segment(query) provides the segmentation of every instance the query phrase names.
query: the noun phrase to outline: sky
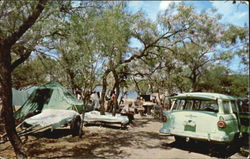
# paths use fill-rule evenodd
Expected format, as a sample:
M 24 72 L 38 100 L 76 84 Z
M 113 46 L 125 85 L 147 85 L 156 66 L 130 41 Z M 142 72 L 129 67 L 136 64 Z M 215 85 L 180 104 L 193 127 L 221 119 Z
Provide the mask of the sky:
M 221 22 L 224 23 L 228 23 L 240 26 L 244 26 L 245 22 L 249 27 L 249 23 L 248 21 L 249 17 L 249 13 L 248 11 L 249 5 L 239 3 L 233 4 L 232 1 L 183 1 L 186 4 L 192 5 L 199 12 L 204 9 L 212 8 L 213 7 L 217 9 L 217 12 L 221 14 L 222 16 Z M 130 11 L 135 12 L 139 11 L 140 9 L 144 11 L 150 19 L 155 20 L 158 12 L 164 10 L 169 7 L 170 2 L 171 3 L 180 3 L 181 1 L 129 1 L 128 5 L 130 9 Z
M 183 3 L 190 5 L 191 5 L 195 8 L 197 12 L 199 12 L 205 9 L 213 8 L 217 9 L 217 13 L 221 14 L 222 18 L 221 18 L 220 22 L 226 24 L 231 24 L 242 27 L 246 25 L 247 26 L 249 27 L 249 3 L 247 4 L 243 4 L 238 2 L 234 5 L 232 1 L 184 1 Z M 181 3 L 181 1 L 129 1 L 128 6 L 130 11 L 135 13 L 136 12 L 140 10 L 141 10 L 152 20 L 156 20 L 157 15 L 159 12 L 164 10 L 169 7 L 170 3 Z M 241 67 L 239 57 L 236 57 L 231 61 L 230 68 L 232 71 L 237 72 Z M 139 42 L 132 39 L 131 44 L 132 47 L 136 47 L 140 46 Z

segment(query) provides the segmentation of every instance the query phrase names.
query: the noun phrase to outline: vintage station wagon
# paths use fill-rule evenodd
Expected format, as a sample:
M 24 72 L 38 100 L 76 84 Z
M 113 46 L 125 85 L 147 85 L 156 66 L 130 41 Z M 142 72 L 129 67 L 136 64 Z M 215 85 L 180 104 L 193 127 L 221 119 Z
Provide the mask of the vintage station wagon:
M 230 143 L 236 139 L 238 139 L 240 135 L 240 124 L 238 119 L 239 113 L 237 106 L 237 99 L 233 97 L 221 94 L 213 93 L 198 93 L 188 93 L 180 94 L 176 96 L 172 97 L 173 102 L 170 111 L 164 112 L 164 121 L 163 126 L 160 130 L 161 133 L 165 133 L 173 135 L 177 141 L 187 141 L 191 139 L 200 140 L 204 140 L 219 143 Z

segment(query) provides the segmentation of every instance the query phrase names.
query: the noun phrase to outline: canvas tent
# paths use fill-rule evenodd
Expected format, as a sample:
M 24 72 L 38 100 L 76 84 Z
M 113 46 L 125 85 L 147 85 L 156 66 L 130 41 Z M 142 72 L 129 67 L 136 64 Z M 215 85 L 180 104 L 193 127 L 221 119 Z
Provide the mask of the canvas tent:
M 16 113 L 15 111 L 15 118 L 17 119 L 21 119 L 21 118 L 33 115 L 40 113 L 42 110 L 47 109 L 69 110 L 74 110 L 78 112 L 79 113 L 81 113 L 83 109 L 83 102 L 82 102 L 75 97 L 71 92 L 56 82 L 51 82 L 47 84 L 40 87 L 37 87 L 32 93 L 28 99 Z
M 21 91 L 17 90 L 14 88 L 12 88 L 12 105 L 15 106 L 22 106 L 28 98 L 29 94 L 25 91 Z
M 33 91 L 39 87 L 33 86 L 25 90 L 29 95 L 32 94 Z

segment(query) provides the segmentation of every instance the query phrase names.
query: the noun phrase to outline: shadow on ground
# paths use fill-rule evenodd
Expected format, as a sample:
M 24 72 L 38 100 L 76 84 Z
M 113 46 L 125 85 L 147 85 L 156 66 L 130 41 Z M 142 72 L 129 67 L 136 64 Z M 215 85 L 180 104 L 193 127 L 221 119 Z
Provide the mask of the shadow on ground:
M 239 146 L 235 146 L 228 148 L 225 147 L 225 146 L 213 144 L 208 142 L 196 142 L 192 141 L 188 142 L 177 142 L 175 141 L 171 143 L 163 143 L 162 146 L 166 148 L 172 147 L 170 148 L 175 148 L 187 151 L 191 153 L 191 152 L 198 153 L 209 156 L 213 157 L 222 158 L 227 158 L 239 152 Z
M 127 130 L 128 127 L 121 127 L 121 124 L 103 123 L 98 122 L 94 123 L 88 123 L 83 125 L 86 127 L 102 127 L 111 129 L 122 130 Z
M 97 132 L 99 133 L 86 131 L 82 138 L 76 137 L 72 137 L 63 131 L 63 133 L 65 136 L 61 138 L 58 136 L 59 131 L 57 131 L 50 133 L 52 135 L 47 136 L 46 133 L 40 136 L 41 138 L 27 142 L 26 146 L 29 156 L 33 157 L 37 157 L 61 158 L 81 157 L 82 158 L 122 158 L 127 155 L 118 149 L 122 146 L 129 146 L 130 144 L 126 135 L 122 132 L 118 134 L 113 132 L 108 133 Z M 41 154 L 46 154 L 46 157 Z
M 37 138 L 45 138 L 56 139 L 61 138 L 66 136 L 71 135 L 71 130 L 69 129 L 64 128 L 60 129 L 56 129 L 52 131 L 50 129 L 37 133 L 31 134 L 31 136 L 33 136 Z
M 166 141 L 168 136 L 159 135 L 158 130 L 153 132 L 145 131 L 133 131 L 138 127 L 143 127 L 144 125 L 155 119 L 146 118 L 142 118 L 135 121 L 135 125 L 131 127 L 127 130 L 121 130 L 120 125 L 107 124 L 103 125 L 97 124 L 87 124 L 85 128 L 83 128 L 84 134 L 82 138 L 76 137 L 72 137 L 71 134 L 70 129 L 56 129 L 52 132 L 49 130 L 39 133 L 35 134 L 26 142 L 25 147 L 30 157 L 44 158 L 42 157 L 51 158 L 73 158 L 77 157 L 82 158 L 124 158 L 129 157 L 130 153 L 120 149 L 122 147 L 145 148 L 145 149 L 156 148 L 162 148 L 167 149 L 158 143 L 152 145 L 149 141 L 157 141 L 161 140 Z M 87 129 L 93 127 L 95 129 Z M 171 147 L 168 148 L 171 149 Z
M 114 159 L 123 158 L 128 158 L 131 154 L 131 153 L 120 148 L 122 147 L 137 149 L 144 149 L 148 151 L 157 148 L 167 150 L 174 148 L 183 150 L 221 158 L 225 158 L 230 156 L 239 151 L 237 149 L 233 149 L 225 151 L 216 148 L 206 143 L 181 143 L 173 142 L 172 136 L 171 138 L 167 135 L 161 135 L 158 131 L 160 130 L 146 130 L 142 128 L 147 126 L 147 124 L 159 124 L 157 120 L 147 117 L 143 117 L 135 120 L 134 125 L 126 130 L 121 130 L 119 125 L 107 124 L 103 125 L 97 124 L 89 124 L 85 125 L 83 138 L 76 137 L 72 137 L 70 129 L 56 129 L 52 132 L 49 130 L 39 133 L 29 138 L 25 145 L 25 149 L 26 149 L 30 157 L 39 158 L 89 158 L 87 159 L 98 158 L 103 159 L 110 158 Z

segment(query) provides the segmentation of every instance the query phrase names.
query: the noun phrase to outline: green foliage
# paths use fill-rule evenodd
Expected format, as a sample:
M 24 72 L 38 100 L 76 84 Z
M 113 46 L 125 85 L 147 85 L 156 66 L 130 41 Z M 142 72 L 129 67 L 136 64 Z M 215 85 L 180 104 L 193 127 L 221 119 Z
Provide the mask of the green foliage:
M 248 36 L 248 30 L 247 30 L 244 28 L 238 27 L 231 25 L 230 25 L 228 29 L 228 30 L 225 31 L 223 36 L 223 40 L 229 42 L 229 44 L 236 44 L 237 42 L 238 37 L 239 39 L 240 40 L 245 40 L 246 36 Z
M 230 70 L 222 65 L 228 64 L 235 55 L 239 56 L 247 67 L 249 64 L 248 52 L 249 36 L 248 28 L 243 28 L 230 25 L 221 24 L 219 21 L 220 17 L 215 10 L 205 10 L 198 14 L 193 7 L 182 3 L 179 5 L 174 5 L 158 15 L 157 21 L 153 22 L 145 16 L 141 11 L 134 14 L 126 12 L 126 2 L 110 2 L 106 3 L 98 2 L 85 2 L 80 4 L 79 8 L 70 6 L 71 2 L 65 1 L 60 5 L 57 3 L 50 3 L 46 6 L 46 10 L 35 24 L 18 42 L 12 49 L 13 62 L 25 53 L 19 50 L 32 51 L 39 53 L 47 54 L 42 60 L 36 56 L 23 64 L 13 72 L 13 81 L 15 87 L 25 87 L 29 85 L 37 85 L 45 82 L 49 80 L 56 80 L 73 89 L 73 90 L 80 89 L 84 92 L 92 91 L 96 85 L 101 84 L 105 71 L 109 70 L 117 75 L 118 79 L 115 79 L 115 75 L 108 75 L 109 85 L 109 89 L 113 88 L 115 83 L 118 82 L 121 88 L 130 88 L 131 83 L 133 78 L 137 81 L 142 93 L 155 92 L 169 92 L 169 94 L 186 91 L 204 91 L 219 92 L 239 96 L 246 94 L 247 82 L 240 83 L 237 79 L 242 78 L 245 80 L 245 76 L 235 75 L 229 75 Z M 5 37 L 12 33 L 19 24 L 23 18 L 27 17 L 24 7 L 29 8 L 36 5 L 37 2 L 19 2 L 1 3 L 1 8 L 11 8 L 11 5 L 16 6 L 7 18 L 9 22 L 0 26 L 1 33 Z M 129 43 L 132 38 L 137 39 L 141 44 L 142 48 L 131 48 Z M 36 46 L 43 46 L 47 50 L 40 49 Z M 45 57 L 53 56 L 53 60 Z M 8 10 L 3 10 L 6 15 Z
M 238 97 L 246 98 L 248 94 L 248 76 L 246 75 L 235 74 L 231 74 L 228 68 L 221 66 L 215 66 L 206 71 L 206 72 L 204 76 L 200 81 L 199 85 L 199 89 L 203 91 L 214 92 L 226 94 Z
M 244 41 L 248 32 L 244 29 L 233 26 L 226 27 L 228 26 L 219 23 L 220 16 L 214 11 L 205 10 L 199 14 L 194 11 L 193 7 L 182 4 L 179 6 L 174 6 L 170 7 L 162 14 L 158 15 L 158 21 L 157 21 L 162 33 L 162 31 L 171 32 L 171 29 L 177 30 L 185 25 L 188 26 L 187 30 L 178 34 L 167 40 L 160 40 L 157 49 L 150 51 L 156 56 L 148 55 L 139 66 L 133 65 L 139 74 L 149 75 L 142 77 L 148 79 L 147 84 L 141 85 L 142 89 L 148 90 L 148 84 L 153 88 L 151 91 L 158 91 L 158 90 L 171 92 L 170 94 L 174 92 L 191 91 L 208 91 L 234 94 L 231 92 L 239 92 L 236 90 L 230 90 L 233 86 L 231 85 L 232 81 L 226 78 L 228 73 L 223 73 L 224 67 L 221 67 L 220 64 L 229 64 L 232 58 L 236 54 L 241 54 L 242 57 L 243 51 L 238 52 L 232 49 L 236 43 L 230 43 L 230 47 L 228 47 L 229 42 L 233 37 L 237 37 L 240 42 Z M 242 88 L 247 88 L 247 83 L 243 83 Z M 216 69 L 210 72 L 210 69 L 218 65 Z M 143 32 L 139 32 L 142 34 L 140 37 L 144 38 Z M 161 64 L 161 66 L 155 70 L 156 66 Z M 157 36 L 153 33 L 151 38 Z M 221 89 L 221 85 L 226 88 Z M 246 58 L 242 58 L 246 62 Z M 238 93 L 235 94 L 243 96 Z M 141 21 L 140 24 L 144 24 Z
M 18 89 L 21 88 L 25 88 L 43 84 L 47 83 L 48 78 L 50 78 L 50 69 L 53 68 L 55 61 L 53 61 L 50 59 L 44 59 L 34 58 L 36 59 L 32 59 L 28 60 L 24 63 L 15 69 L 12 74 L 13 86 L 13 87 Z M 46 66 L 44 65 L 46 62 Z
M 247 98 L 248 96 L 249 91 L 248 88 L 250 88 L 246 86 L 248 86 L 249 78 L 249 76 L 247 75 L 239 75 L 235 74 L 237 75 L 230 75 L 229 78 L 231 82 L 231 84 L 228 88 L 230 92 L 230 94 L 234 96 Z

